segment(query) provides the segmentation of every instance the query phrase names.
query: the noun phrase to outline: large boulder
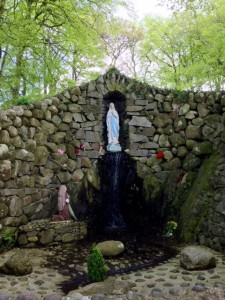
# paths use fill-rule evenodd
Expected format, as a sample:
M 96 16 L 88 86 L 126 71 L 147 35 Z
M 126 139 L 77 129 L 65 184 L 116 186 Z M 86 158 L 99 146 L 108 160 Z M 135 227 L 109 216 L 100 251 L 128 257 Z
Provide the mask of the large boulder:
M 89 296 L 98 294 L 111 295 L 120 295 L 127 294 L 127 292 L 131 290 L 135 285 L 135 284 L 128 281 L 115 280 L 117 279 L 110 277 L 103 282 L 93 283 L 79 289 L 75 290 L 72 291 L 67 294 L 67 297 L 71 299 L 78 299 L 75 297 L 79 294 L 80 294 L 84 296 Z
M 7 261 L 1 266 L 0 267 L 0 271 L 1 271 L 7 274 L 12 275 L 20 276 L 24 275 L 29 274 L 31 273 L 33 268 L 32 265 L 31 260 L 25 255 L 21 252 L 10 257 L 8 261 Z
M 120 254 L 124 251 L 125 248 L 123 243 L 119 241 L 111 240 L 107 241 L 101 242 L 96 245 L 99 249 L 103 256 L 116 256 Z
M 180 263 L 182 267 L 188 270 L 203 270 L 211 268 L 216 266 L 216 259 L 215 257 L 211 251 L 203 247 L 199 246 L 187 246 L 181 251 L 180 256 Z

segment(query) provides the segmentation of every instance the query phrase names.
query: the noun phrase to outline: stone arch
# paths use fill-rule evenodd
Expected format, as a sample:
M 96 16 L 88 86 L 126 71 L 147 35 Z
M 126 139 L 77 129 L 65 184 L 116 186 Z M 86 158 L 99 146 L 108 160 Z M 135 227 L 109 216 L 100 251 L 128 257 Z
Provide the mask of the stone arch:
M 102 141 L 106 146 L 107 144 L 107 134 L 106 117 L 109 105 L 112 101 L 115 105 L 115 107 L 119 115 L 120 123 L 120 129 L 119 138 L 120 144 L 123 150 L 127 145 L 127 136 L 128 136 L 125 124 L 126 112 L 126 96 L 120 92 L 118 91 L 114 91 L 112 92 L 108 92 L 103 98 L 103 107 L 102 128 Z

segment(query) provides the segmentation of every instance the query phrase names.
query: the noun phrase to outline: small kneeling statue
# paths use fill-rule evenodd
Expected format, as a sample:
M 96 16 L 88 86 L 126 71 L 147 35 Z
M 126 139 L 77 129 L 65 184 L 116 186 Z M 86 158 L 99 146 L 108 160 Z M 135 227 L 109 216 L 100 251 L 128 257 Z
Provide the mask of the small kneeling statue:
M 67 188 L 65 185 L 61 185 L 58 192 L 58 214 L 52 216 L 52 221 L 62 221 L 75 219 L 75 220 L 77 219 L 70 204 L 69 195 L 67 192 Z

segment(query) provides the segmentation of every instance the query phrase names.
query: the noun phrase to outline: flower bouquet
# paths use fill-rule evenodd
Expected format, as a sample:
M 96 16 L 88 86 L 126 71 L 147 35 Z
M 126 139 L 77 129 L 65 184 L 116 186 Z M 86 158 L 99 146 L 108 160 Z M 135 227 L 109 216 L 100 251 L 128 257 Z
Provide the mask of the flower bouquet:
M 170 237 L 173 236 L 173 232 L 175 231 L 177 227 L 177 223 L 174 221 L 168 221 L 166 224 L 165 231 L 165 235 L 166 237 Z

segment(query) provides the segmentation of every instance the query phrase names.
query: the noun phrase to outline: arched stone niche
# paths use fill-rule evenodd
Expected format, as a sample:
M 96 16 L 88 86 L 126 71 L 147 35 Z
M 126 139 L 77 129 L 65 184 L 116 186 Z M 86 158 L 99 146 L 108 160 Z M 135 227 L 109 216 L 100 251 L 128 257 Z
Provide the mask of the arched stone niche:
M 114 91 L 106 94 L 103 99 L 103 108 L 102 129 L 102 141 L 104 145 L 107 145 L 108 143 L 107 133 L 106 118 L 110 103 L 114 103 L 116 109 L 119 115 L 120 128 L 119 139 L 122 149 L 126 148 L 128 144 L 128 129 L 125 123 L 126 115 L 126 96 L 120 92 L 118 91 Z

